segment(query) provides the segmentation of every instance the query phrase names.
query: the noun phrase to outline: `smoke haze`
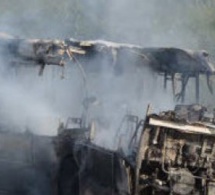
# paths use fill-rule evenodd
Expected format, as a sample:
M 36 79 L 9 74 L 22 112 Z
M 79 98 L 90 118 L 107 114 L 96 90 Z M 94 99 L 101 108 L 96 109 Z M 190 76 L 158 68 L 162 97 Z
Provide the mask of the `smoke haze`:
M 50 0 L 28 1 L 20 0 L 18 4 L 15 0 L 8 1 L 4 0 L 1 3 L 1 9 L 0 30 L 18 37 L 25 38 L 66 38 L 71 37 L 79 39 L 105 39 L 113 41 L 130 43 L 140 45 L 144 47 L 160 46 L 177 47 L 196 49 L 200 48 L 199 36 L 200 32 L 196 31 L 195 36 L 191 25 L 193 18 L 192 12 L 196 5 L 185 1 L 160 1 L 156 0 L 148 1 L 144 1 L 136 0 L 132 1 L 124 0 L 116 1 L 112 0 L 108 1 L 90 1 L 78 0 L 68 1 Z M 22 131 L 29 129 L 35 133 L 44 134 L 55 134 L 59 120 L 65 121 L 68 116 L 81 116 L 82 112 L 82 103 L 84 96 L 84 85 L 82 76 L 74 64 L 67 64 L 64 73 L 65 79 L 61 79 L 62 69 L 55 67 L 46 67 L 43 77 L 38 76 L 38 69 L 21 67 L 16 70 L 5 71 L 2 72 L 0 92 L 1 110 L 0 108 L 1 123 L 5 123 L 11 129 Z M 91 108 L 92 114 L 92 118 L 105 117 L 114 124 L 109 130 L 115 131 L 118 124 L 126 112 L 130 112 L 144 117 L 146 107 L 148 103 L 152 104 L 156 111 L 173 108 L 175 103 L 173 100 L 171 86 L 164 92 L 162 77 L 152 73 L 148 70 L 141 72 L 136 71 L 134 74 L 130 74 L 129 70 L 122 76 L 113 75 L 109 70 L 105 69 L 99 75 L 91 74 L 87 75 L 89 94 L 96 96 L 99 100 L 99 105 Z M 191 84 L 188 89 L 191 94 L 191 98 L 187 98 L 187 102 L 192 102 L 193 88 Z M 3 69 L 7 66 L 2 58 L 1 68 Z M 207 103 L 212 102 L 212 98 L 207 98 Z M 132 64 L 126 64 L 126 67 L 132 66 Z M 96 66 L 103 66 L 99 64 Z
M 214 52 L 214 47 L 210 32 L 200 22 L 199 18 L 203 17 L 206 7 L 194 0 L 121 0 L 25 0 L 0 0 L 0 32 L 4 32 L 19 38 L 44 38 L 59 39 L 72 38 L 83 40 L 102 39 L 111 41 L 135 44 L 145 47 L 176 47 L 194 49 L 204 49 Z M 46 66 L 43 76 L 38 76 L 39 67 L 23 66 L 10 68 L 5 59 L 6 55 L 0 55 L 0 124 L 1 130 L 20 132 L 30 131 L 36 134 L 45 135 L 56 135 L 59 121 L 65 121 L 69 117 L 80 117 L 83 113 L 82 103 L 86 94 L 86 87 L 84 83 L 83 76 L 75 63 L 67 63 L 65 68 Z M 123 61 L 123 74 L 115 75 L 105 60 L 101 63 L 94 59 L 90 64 L 100 68 L 99 74 L 87 71 L 87 94 L 97 98 L 97 103 L 89 108 L 90 118 L 97 121 L 97 132 L 94 142 L 104 147 L 113 149 L 116 145 L 116 135 L 125 114 L 134 114 L 144 119 L 147 105 L 150 103 L 156 112 L 173 108 L 176 103 L 173 99 L 171 86 L 169 82 L 167 89 L 163 90 L 163 78 L 159 75 L 146 68 L 142 71 L 135 69 L 129 61 Z M 21 195 L 51 195 L 51 189 L 49 181 L 50 177 L 44 170 L 45 158 L 50 151 L 47 146 L 35 140 L 40 148 L 38 155 L 44 163 L 38 171 L 33 167 L 14 170 L 9 167 L 11 174 L 4 168 L 9 166 L 0 164 L 1 177 L 0 182 L 5 180 L 8 176 L 15 175 L 14 180 L 20 181 L 14 185 L 19 189 L 21 185 L 25 185 L 25 193 L 20 192 Z M 203 81 L 201 87 L 201 103 L 207 105 L 214 105 L 214 95 L 209 95 Z M 191 81 L 187 88 L 186 103 L 193 103 L 195 92 Z M 49 151 L 41 156 L 45 148 Z M 203 22 L 209 24 L 210 20 Z M 15 149 L 16 155 L 20 154 Z M 3 175 L 1 170 L 6 170 Z M 90 65 L 85 62 L 84 66 Z

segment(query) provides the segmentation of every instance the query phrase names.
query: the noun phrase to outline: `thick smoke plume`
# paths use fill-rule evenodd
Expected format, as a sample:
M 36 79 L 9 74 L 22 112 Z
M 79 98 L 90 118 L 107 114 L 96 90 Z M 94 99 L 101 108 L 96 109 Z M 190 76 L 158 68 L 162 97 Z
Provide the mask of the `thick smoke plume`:
M 148 40 L 145 35 L 140 35 L 141 32 L 146 33 L 149 29 L 150 21 L 154 22 L 157 16 L 152 14 L 159 8 L 153 8 L 154 3 L 148 3 L 144 4 L 144 9 L 136 10 L 140 4 L 138 1 L 131 5 L 129 2 L 100 2 L 90 3 L 76 1 L 60 3 L 54 2 L 37 1 L 27 2 L 21 1 L 17 7 L 12 7 L 12 3 L 1 3 L 11 11 L 3 11 L 0 23 L 0 29 L 13 35 L 26 38 L 33 37 L 49 37 L 53 38 L 58 37 L 72 37 L 85 39 L 94 38 L 104 38 L 146 45 L 151 44 L 141 41 L 140 36 L 144 39 Z M 5 73 L 8 75 L 1 78 L 3 84 L 1 88 L 1 97 L 4 122 L 11 125 L 15 129 L 21 129 L 30 128 L 35 132 L 47 134 L 52 133 L 55 131 L 51 124 L 59 119 L 67 117 L 71 115 L 81 115 L 81 101 L 83 93 L 83 85 L 81 76 L 73 66 L 65 70 L 66 78 L 63 80 L 60 79 L 61 70 L 57 68 L 53 68 L 47 69 L 42 77 L 37 77 L 37 70 L 21 68 L 15 73 L 12 71 Z M 122 78 L 114 78 L 105 70 L 104 70 L 95 82 L 90 86 L 99 97 L 102 93 L 103 98 L 107 105 L 108 109 L 102 108 L 106 115 L 114 112 L 109 104 L 113 105 L 117 102 L 131 106 L 135 113 L 135 108 L 145 107 L 145 102 L 149 102 L 156 103 L 156 97 L 150 89 L 156 87 L 160 89 L 158 81 L 152 88 L 153 83 L 150 83 L 149 78 L 144 79 L 144 74 L 138 73 L 138 77 L 143 77 L 135 83 L 130 83 L 129 74 Z M 149 88 L 149 91 L 143 93 L 148 97 L 137 102 L 135 91 L 139 84 L 141 90 L 141 84 L 143 84 L 145 89 Z M 56 9 L 66 14 L 54 14 L 52 10 Z M 117 79 L 112 84 L 114 88 L 110 87 L 109 80 Z M 131 105 L 134 104 L 139 104 L 144 101 L 143 106 Z M 84 29 L 85 34 L 81 33 L 80 29 Z M 130 9 L 129 13 L 125 12 L 126 8 Z M 8 64 L 1 63 L 2 68 Z M 93 31 L 98 33 L 92 33 L 92 28 L 97 28 Z M 97 18 L 97 16 L 102 16 L 102 18 Z M 123 23 L 120 21 L 125 18 Z M 114 32 L 114 28 L 118 33 Z M 154 32 L 153 28 L 150 32 Z M 51 5 L 50 7 L 46 3 Z M 154 100 L 152 101 L 152 95 Z
M 190 13 L 196 5 L 182 1 L 167 1 L 162 2 L 157 0 L 147 1 L 99 1 L 88 2 L 75 0 L 62 2 L 45 0 L 41 1 L 21 1 L 15 8 L 12 2 L 10 3 L 3 1 L 2 4 L 5 8 L 1 13 L 0 30 L 22 38 L 60 38 L 73 37 L 79 39 L 104 39 L 141 45 L 145 47 L 159 46 L 176 47 L 195 49 L 199 48 L 198 37 L 194 36 L 190 25 L 192 20 Z M 37 77 L 38 70 L 30 68 L 21 67 L 16 70 L 5 70 L 8 65 L 4 63 L 4 59 L 2 59 L 1 66 L 4 71 L 1 77 L 1 91 L 0 96 L 2 104 L 1 115 L 2 123 L 9 124 L 10 128 L 23 131 L 29 129 L 35 133 L 50 134 L 55 134 L 57 125 L 59 120 L 65 120 L 69 116 L 81 116 L 82 112 L 82 102 L 84 98 L 85 91 L 83 80 L 80 73 L 74 64 L 68 64 L 64 71 L 65 79 L 61 79 L 62 70 L 59 68 L 51 67 L 46 69 L 43 77 Z M 165 92 L 162 88 L 162 78 L 158 75 L 147 70 L 133 74 L 129 74 L 130 69 L 128 68 L 124 75 L 117 76 L 113 74 L 106 68 L 97 75 L 88 75 L 88 83 L 89 93 L 97 97 L 99 101 L 99 105 L 91 108 L 92 115 L 104 116 L 109 122 L 117 124 L 109 128 L 108 134 L 110 135 L 110 129 L 115 132 L 119 122 L 127 111 L 144 117 L 145 109 L 150 102 L 157 111 L 174 107 L 174 103 L 170 86 Z M 97 64 L 95 59 L 95 67 L 104 66 L 101 64 Z M 124 66 L 128 67 L 133 65 L 128 62 Z M 193 93 L 192 86 L 188 90 Z M 188 98 L 188 103 L 193 100 Z M 185 2 L 188 6 L 184 8 Z
M 140 45 L 144 47 L 172 47 L 177 47 L 193 49 L 208 49 L 202 48 L 199 40 L 201 33 L 196 30 L 194 35 L 192 27 L 192 12 L 196 5 L 187 1 L 133 0 L 111 0 L 107 1 L 103 0 L 86 1 L 82 0 L 63 1 L 59 0 L 32 0 L 28 1 L 22 0 L 2 0 L 0 4 L 1 9 L 0 16 L 0 30 L 21 38 L 73 38 L 85 40 L 94 39 L 103 39 Z M 74 63 L 67 64 L 64 69 L 51 66 L 46 68 L 43 76 L 39 77 L 37 68 L 23 66 L 11 69 L 5 62 L 5 56 L 0 56 L 0 124 L 3 130 L 23 132 L 27 130 L 37 134 L 55 135 L 59 121 L 66 121 L 67 117 L 72 116 L 78 117 L 82 115 L 83 109 L 82 103 L 85 97 L 86 89 L 82 76 Z M 163 91 L 163 78 L 147 69 L 142 72 L 134 69 L 128 61 L 123 64 L 125 68 L 124 73 L 120 75 L 115 75 L 105 62 L 98 64 L 95 58 L 94 67 L 100 67 L 99 74 L 87 73 L 87 95 L 97 97 L 98 103 L 89 107 L 90 118 L 97 120 L 97 133 L 94 141 L 98 144 L 108 148 L 115 148 L 116 134 L 124 115 L 128 113 L 137 115 L 144 119 L 146 108 L 148 103 L 152 104 L 155 111 L 159 111 L 173 108 L 175 104 L 170 85 Z M 192 84 L 188 87 L 190 95 L 186 101 L 192 103 L 193 88 Z M 213 103 L 212 97 L 205 97 L 201 102 Z M 36 195 L 42 193 L 33 189 L 28 193 Z M 63 73 L 64 79 L 60 78 Z

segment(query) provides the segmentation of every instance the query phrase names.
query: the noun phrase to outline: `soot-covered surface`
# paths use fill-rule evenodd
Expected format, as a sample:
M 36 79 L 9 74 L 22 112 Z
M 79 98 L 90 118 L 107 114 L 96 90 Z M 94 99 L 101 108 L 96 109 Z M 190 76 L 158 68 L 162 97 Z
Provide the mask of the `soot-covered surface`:
M 53 187 L 52 180 L 54 172 L 55 160 L 54 154 L 52 148 L 52 141 L 51 137 L 37 136 L 32 134 L 24 133 L 0 132 L 0 194 L 3 195 L 49 195 L 53 194 Z

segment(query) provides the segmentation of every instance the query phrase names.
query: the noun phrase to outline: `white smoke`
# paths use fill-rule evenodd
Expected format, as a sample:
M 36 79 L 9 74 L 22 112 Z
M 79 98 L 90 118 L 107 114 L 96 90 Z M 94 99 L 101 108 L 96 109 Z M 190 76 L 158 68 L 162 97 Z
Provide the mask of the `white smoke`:
M 199 47 L 199 38 L 193 34 L 191 23 L 192 19 L 190 12 L 193 8 L 191 3 L 185 8 L 185 1 L 158 1 L 160 0 L 143 1 L 137 0 L 131 1 L 127 0 L 91 1 L 70 1 L 48 0 L 30 1 L 26 4 L 23 0 L 18 3 L 14 0 L 9 3 L 2 1 L 4 8 L 1 13 L 0 24 L 0 29 L 18 37 L 29 38 L 65 38 L 70 37 L 86 39 L 99 38 L 120 42 L 125 42 L 140 45 L 144 47 L 160 46 L 177 47 L 196 49 Z M 80 74 L 74 64 L 69 66 L 65 71 L 66 79 L 60 80 L 61 69 L 49 67 L 45 69 L 45 73 L 42 77 L 38 77 L 36 69 L 25 69 L 24 67 L 18 71 L 16 75 L 1 78 L 0 97 L 2 103 L 1 116 L 3 122 L 9 124 L 15 129 L 30 129 L 37 133 L 48 134 L 55 134 L 57 124 L 60 119 L 65 121 L 68 116 L 81 116 L 82 110 L 82 101 L 84 97 L 84 92 L 83 81 Z M 144 119 L 145 109 L 148 103 L 152 104 L 156 111 L 173 108 L 175 104 L 173 100 L 170 83 L 167 90 L 163 90 L 163 81 L 161 77 L 146 70 L 140 71 L 130 74 L 130 67 L 125 75 L 121 76 L 117 76 L 111 75 L 109 71 L 105 69 L 100 75 L 88 75 L 88 80 L 89 94 L 95 95 L 101 103 L 97 106 L 91 108 L 91 112 L 92 118 L 105 118 L 110 123 L 107 133 L 110 136 L 101 136 L 106 138 L 112 140 L 119 123 L 128 110 Z M 133 66 L 127 62 L 126 67 Z M 1 63 L 1 66 L 7 66 L 7 64 Z M 100 67 L 103 64 L 95 64 Z M 192 92 L 192 86 L 188 90 Z
M 94 0 L 90 1 L 80 0 L 9 0 L 0 0 L 0 30 L 21 38 L 74 38 L 86 40 L 91 39 L 103 39 L 140 45 L 144 47 L 179 47 L 193 49 L 200 49 L 200 38 L 205 38 L 201 27 L 195 28 L 191 25 L 193 20 L 192 10 L 194 5 L 186 0 L 177 1 L 171 0 Z M 22 132 L 28 130 L 38 134 L 56 135 L 59 120 L 64 121 L 70 116 L 80 117 L 83 111 L 82 102 L 85 97 L 86 89 L 81 75 L 76 65 L 67 64 L 64 73 L 65 79 L 61 79 L 62 69 L 57 67 L 50 66 L 46 67 L 43 76 L 38 76 L 39 68 L 20 67 L 15 70 L 8 69 L 3 56 L 1 56 L 0 67 L 0 129 Z M 127 68 L 122 75 L 115 76 L 111 70 L 105 68 L 98 74 L 87 74 L 88 95 L 97 96 L 98 104 L 90 106 L 90 119 L 97 121 L 97 129 L 95 143 L 104 147 L 114 149 L 120 136 L 118 132 L 121 121 L 125 114 L 129 113 L 144 118 L 147 106 L 150 103 L 156 112 L 173 108 L 176 102 L 173 101 L 172 90 L 169 82 L 167 90 L 163 90 L 163 78 L 147 69 L 131 71 L 133 63 L 125 62 L 122 66 Z M 29 188 L 29 194 L 51 194 L 42 191 L 31 178 L 36 178 L 43 187 L 46 182 L 32 170 L 32 174 L 27 173 L 22 182 Z M 194 96 L 193 86 L 189 84 L 187 94 L 189 98 L 185 101 L 192 103 Z M 214 103 L 213 96 L 202 95 L 202 102 L 213 105 Z M 106 61 L 99 65 L 95 58 L 94 63 L 96 67 L 107 67 Z M 198 14 L 202 14 L 201 9 Z

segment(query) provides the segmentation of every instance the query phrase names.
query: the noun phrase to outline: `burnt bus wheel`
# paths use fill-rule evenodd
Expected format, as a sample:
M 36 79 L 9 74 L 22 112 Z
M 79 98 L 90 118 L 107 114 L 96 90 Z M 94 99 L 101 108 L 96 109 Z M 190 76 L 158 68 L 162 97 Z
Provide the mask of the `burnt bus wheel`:
M 73 157 L 72 154 L 71 156 L 67 156 L 62 159 L 60 163 L 58 175 L 58 195 L 70 195 L 74 194 L 75 195 L 79 195 L 79 169 L 76 162 Z

